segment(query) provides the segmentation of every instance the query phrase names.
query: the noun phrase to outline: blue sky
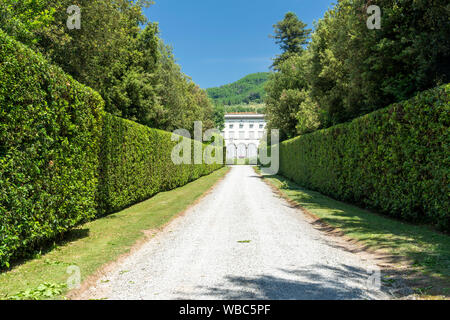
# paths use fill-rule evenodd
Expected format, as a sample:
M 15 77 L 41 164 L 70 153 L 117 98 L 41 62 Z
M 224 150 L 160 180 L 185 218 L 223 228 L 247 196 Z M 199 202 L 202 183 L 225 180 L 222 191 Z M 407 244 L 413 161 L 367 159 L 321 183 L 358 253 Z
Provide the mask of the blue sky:
M 152 21 L 159 22 L 161 36 L 165 42 L 173 47 L 177 62 L 181 65 L 184 72 L 203 88 L 213 87 L 233 82 L 251 73 L 268 71 L 272 57 L 279 53 L 279 49 L 269 35 L 273 33 L 272 25 L 283 18 L 286 12 L 293 11 L 312 29 L 313 22 L 321 17 L 334 1 L 328 0 L 229 0 L 225 1 L 211 0 L 155 0 L 156 4 L 145 10 L 146 16 Z

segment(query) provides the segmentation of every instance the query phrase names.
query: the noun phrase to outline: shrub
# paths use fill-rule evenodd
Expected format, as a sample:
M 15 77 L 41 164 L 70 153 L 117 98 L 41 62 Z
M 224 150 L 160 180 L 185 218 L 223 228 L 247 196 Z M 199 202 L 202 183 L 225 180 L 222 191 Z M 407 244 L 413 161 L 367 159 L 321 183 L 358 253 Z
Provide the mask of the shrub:
M 110 213 L 147 199 L 157 193 L 183 185 L 223 166 L 219 164 L 175 165 L 171 159 L 172 149 L 178 142 L 172 142 L 170 133 L 150 128 L 107 114 L 103 110 L 104 102 L 98 93 L 78 83 L 60 69 L 49 64 L 42 57 L 0 31 L 0 268 L 8 267 L 11 259 L 24 257 L 79 224 L 104 214 Z M 197 141 L 191 141 L 191 145 L 200 144 L 203 151 L 206 146 Z
M 104 125 L 100 156 L 99 202 L 99 214 L 105 214 L 120 210 L 131 205 L 149 198 L 159 192 L 174 189 L 222 167 L 222 164 L 202 164 L 198 165 L 190 164 L 175 165 L 171 159 L 172 149 L 179 143 L 171 141 L 172 133 L 151 128 L 108 114 L 104 118 Z M 194 144 L 201 144 L 201 142 L 191 140 L 192 149 Z M 202 150 L 207 146 L 203 145 Z M 194 153 L 192 151 L 192 160 Z
M 58 68 L 50 65 L 42 57 L 18 42 L 11 39 L 0 29 L 0 268 L 8 265 L 8 261 L 13 257 L 20 257 L 35 247 L 68 230 L 79 223 L 95 216 L 95 193 L 97 186 L 98 156 L 98 146 L 101 130 L 101 116 L 103 101 L 97 93 L 73 80 Z
M 79 224 L 103 214 L 111 213 L 148 198 L 161 191 L 169 190 L 185 184 L 217 169 L 223 165 L 174 165 L 171 159 L 172 148 L 177 142 L 172 142 L 170 133 L 149 128 L 130 121 L 117 118 L 103 112 L 104 102 L 98 93 L 78 83 L 60 69 L 49 64 L 42 57 L 0 31 L 0 268 L 8 267 L 11 259 L 23 257 Z
M 412 221 L 432 223 L 445 230 L 450 231 L 450 206 L 449 199 L 450 157 L 449 144 L 450 106 L 449 101 L 450 85 L 446 85 L 423 92 L 411 99 L 356 119 L 354 121 L 298 137 L 282 143 L 280 149 L 280 173 L 307 188 L 321 192 L 337 199 L 351 202 L 378 210 L 389 215 Z

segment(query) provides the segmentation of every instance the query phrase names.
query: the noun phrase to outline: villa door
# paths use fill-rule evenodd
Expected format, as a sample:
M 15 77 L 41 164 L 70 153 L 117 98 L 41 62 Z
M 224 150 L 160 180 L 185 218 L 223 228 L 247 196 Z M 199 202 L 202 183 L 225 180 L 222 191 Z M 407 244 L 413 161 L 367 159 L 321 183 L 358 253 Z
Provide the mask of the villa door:
M 237 149 L 235 145 L 233 144 L 229 144 L 227 147 L 227 159 L 235 159 L 237 156 Z
M 243 159 L 243 158 L 247 158 L 247 148 L 245 144 L 240 144 L 238 147 L 237 154 L 238 152 L 238 158 Z

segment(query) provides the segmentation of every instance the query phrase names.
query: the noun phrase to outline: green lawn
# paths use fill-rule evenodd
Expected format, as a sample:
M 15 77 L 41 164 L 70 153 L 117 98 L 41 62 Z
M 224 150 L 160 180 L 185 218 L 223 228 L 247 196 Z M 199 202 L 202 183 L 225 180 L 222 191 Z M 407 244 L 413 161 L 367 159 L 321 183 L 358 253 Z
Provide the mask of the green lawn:
M 182 212 L 198 199 L 228 172 L 229 168 L 223 168 L 215 172 L 186 185 L 168 192 L 161 193 L 146 201 L 119 212 L 83 225 L 69 233 L 62 242 L 49 249 L 47 253 L 40 255 L 17 266 L 11 270 L 0 274 L 0 299 L 14 298 L 39 299 L 62 299 L 67 291 L 65 284 L 69 276 L 66 272 L 68 266 L 76 266 L 80 268 L 83 281 L 104 265 L 115 260 L 121 255 L 127 253 L 134 244 L 145 237 L 144 231 L 160 228 L 178 214 Z
M 291 200 L 329 225 L 338 229 L 348 237 L 355 240 L 370 249 L 382 250 L 392 256 L 392 262 L 403 260 L 408 263 L 408 278 L 417 279 L 417 292 L 450 297 L 450 236 L 438 232 L 427 226 L 414 225 L 371 212 L 327 197 L 319 193 L 304 189 L 284 177 L 278 176 L 265 176 L 264 179 L 281 191 L 282 195 Z M 260 169 L 254 168 L 258 173 Z

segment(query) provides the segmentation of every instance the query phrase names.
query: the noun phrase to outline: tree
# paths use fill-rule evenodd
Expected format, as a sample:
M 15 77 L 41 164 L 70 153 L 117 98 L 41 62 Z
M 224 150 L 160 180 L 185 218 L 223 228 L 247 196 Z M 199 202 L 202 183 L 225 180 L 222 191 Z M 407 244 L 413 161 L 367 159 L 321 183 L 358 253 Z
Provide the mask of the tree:
M 54 64 L 59 66 L 78 81 L 98 91 L 105 101 L 105 110 L 111 113 L 158 129 L 171 130 L 179 128 L 193 129 L 193 121 L 203 121 L 206 129 L 214 126 L 212 106 L 205 92 L 199 88 L 185 75 L 181 72 L 181 68 L 176 64 L 171 50 L 166 47 L 159 38 L 157 23 L 149 23 L 143 13 L 143 8 L 151 5 L 154 1 L 148 0 L 131 1 L 127 0 L 78 0 L 74 2 L 70 0 L 0 0 L 0 26 L 9 34 L 42 54 Z M 68 7 L 75 4 L 81 8 L 81 29 L 69 30 L 66 25 Z
M 126 67 L 118 81 L 116 81 L 104 95 L 109 102 L 107 106 L 109 111 L 123 117 L 152 127 L 159 128 L 159 120 L 162 116 L 163 112 L 158 93 L 160 82 L 158 78 L 160 54 L 159 48 L 158 27 L 157 23 L 149 23 L 138 35 L 133 47 L 130 48 L 130 54 L 133 58 L 123 67 Z
M 303 90 L 301 91 L 297 91 L 297 100 L 299 104 L 298 111 L 296 115 L 297 121 L 296 129 L 298 134 L 304 134 L 313 132 L 321 127 L 320 114 L 320 110 L 318 106 L 312 99 L 308 90 Z
M 450 14 L 447 0 L 380 0 L 375 3 L 382 8 L 381 30 L 372 30 L 367 27 L 368 10 L 369 3 L 365 0 L 340 0 L 335 6 L 327 11 L 322 19 L 316 23 L 312 39 L 306 50 L 303 50 L 301 37 L 295 41 L 286 40 L 294 33 L 286 32 L 286 37 L 278 36 L 277 41 L 286 54 L 277 57 L 274 64 L 276 72 L 269 85 L 268 110 L 271 120 L 268 124 L 280 127 L 284 138 L 292 136 L 296 133 L 304 133 L 317 128 L 327 127 L 350 120 L 397 102 L 408 99 L 417 93 L 450 81 L 450 25 L 448 21 Z M 297 84 L 290 75 L 291 71 L 283 64 L 288 61 L 295 61 L 295 55 L 308 57 L 305 67 L 299 67 L 303 74 L 298 74 Z M 280 30 L 288 30 L 287 26 L 295 23 L 295 17 L 288 14 L 286 19 L 276 25 L 276 34 L 282 34 Z M 301 52 L 288 54 L 296 48 Z M 299 119 L 294 127 L 295 117 Z
M 160 62 L 161 66 L 158 70 L 158 78 L 160 82 L 159 90 L 160 101 L 163 111 L 158 119 L 158 123 L 154 127 L 161 128 L 170 131 L 181 128 L 189 130 L 193 135 L 194 125 L 194 121 L 202 121 L 204 131 L 214 127 L 213 115 L 214 113 L 212 104 L 205 90 L 200 89 L 191 79 L 181 72 L 181 68 L 175 61 L 171 48 L 160 41 L 159 47 L 161 60 Z
M 213 116 L 215 127 L 221 131 L 225 128 L 225 107 L 222 105 L 215 105 L 214 108 L 214 114 Z
M 144 88 L 144 83 L 148 83 L 148 79 L 143 79 L 141 84 L 131 80 L 134 76 L 135 80 L 141 79 L 138 73 L 155 71 L 136 66 L 135 61 L 140 60 L 142 55 L 138 48 L 138 38 L 141 33 L 141 26 L 148 22 L 142 12 L 142 8 L 152 4 L 151 0 L 143 0 L 132 2 L 125 0 L 112 1 L 108 0 L 79 0 L 75 3 L 71 0 L 0 0 L 1 9 L 5 9 L 1 16 L 2 28 L 13 37 L 40 52 L 49 60 L 58 65 L 78 81 L 99 91 L 106 103 L 106 110 L 120 116 L 128 117 L 134 120 L 139 120 L 134 110 L 125 110 L 132 103 L 126 90 L 138 86 Z M 66 25 L 68 16 L 67 9 L 72 4 L 79 6 L 82 12 L 81 29 L 69 30 Z M 156 33 L 151 35 L 156 38 Z
M 393 103 L 407 99 L 419 92 L 450 81 L 450 29 L 448 0 L 419 0 L 415 1 L 403 0 L 381 0 L 376 2 L 382 9 L 382 26 L 380 30 L 369 30 L 366 25 L 367 17 L 367 0 L 341 0 L 335 7 L 329 10 L 316 26 L 309 49 L 312 56 L 312 71 L 309 78 L 312 98 L 324 111 L 323 125 L 328 126 L 347 121 Z
M 280 129 L 280 139 L 283 140 L 294 137 L 300 133 L 311 132 L 319 127 L 319 113 L 317 105 L 309 98 L 309 91 L 308 78 L 310 62 L 310 55 L 306 51 L 301 55 L 293 55 L 279 65 L 279 72 L 273 73 L 266 87 L 267 94 L 266 103 L 266 116 L 268 120 L 268 129 Z
M 296 14 L 292 12 L 288 12 L 285 16 L 284 19 L 273 26 L 275 34 L 270 36 L 270 37 L 275 39 L 275 41 L 280 47 L 282 54 L 277 56 L 272 66 L 276 71 L 282 62 L 283 62 L 293 55 L 300 54 L 303 52 L 305 46 L 308 42 L 311 33 L 311 29 L 306 29 L 307 25 L 300 20 L 298 18 Z
M 11 36 L 34 49 L 38 50 L 38 43 L 44 38 L 49 38 L 55 41 L 59 41 L 60 45 L 68 38 L 55 25 L 55 15 L 59 6 L 58 2 L 47 0 L 0 0 L 0 25 L 3 30 Z

